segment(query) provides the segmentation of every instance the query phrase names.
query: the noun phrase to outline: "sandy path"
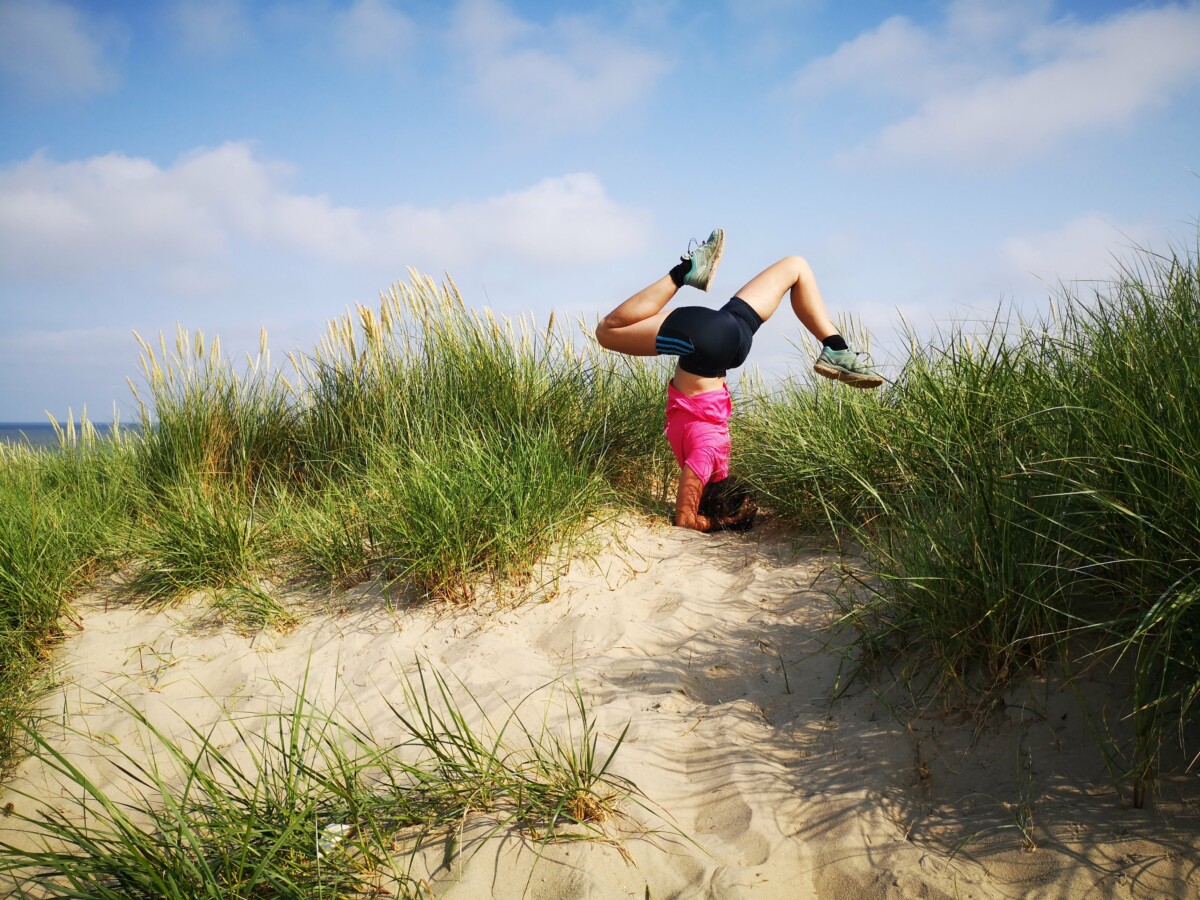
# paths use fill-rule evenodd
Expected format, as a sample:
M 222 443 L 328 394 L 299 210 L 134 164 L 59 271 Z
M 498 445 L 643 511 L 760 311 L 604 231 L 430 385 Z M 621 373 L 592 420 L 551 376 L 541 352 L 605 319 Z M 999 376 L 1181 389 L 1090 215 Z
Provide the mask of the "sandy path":
M 425 872 L 438 897 L 565 898 L 700 897 L 726 898 L 1200 896 L 1200 788 L 1194 775 L 1165 778 L 1153 810 L 1122 809 L 1074 694 L 1031 683 L 1014 690 L 1007 706 L 983 718 L 943 713 L 919 718 L 893 715 L 879 687 L 859 686 L 830 702 L 844 660 L 825 630 L 834 613 L 824 594 L 836 556 L 763 528 L 746 535 L 707 536 L 661 527 L 628 528 L 625 545 L 572 565 L 550 598 L 503 610 L 389 609 L 369 586 L 329 599 L 329 608 L 288 634 L 248 638 L 204 623 L 201 604 L 155 614 L 109 605 L 99 593 L 82 604 L 83 629 L 60 650 L 61 687 L 48 697 L 46 733 L 90 775 L 115 789 L 120 777 L 101 749 L 118 741 L 127 751 L 144 739 L 111 696 L 114 692 L 171 735 L 232 712 L 253 732 L 255 716 L 278 709 L 307 676 L 307 695 L 319 705 L 368 722 L 382 740 L 396 727 L 385 701 L 400 699 L 400 680 L 418 657 L 464 681 L 497 722 L 508 704 L 556 679 L 577 680 L 607 738 L 631 727 L 613 768 L 636 785 L 690 841 L 627 832 L 618 836 L 623 852 L 604 844 L 563 844 L 537 850 L 519 839 L 468 830 L 463 856 L 453 868 Z M 54 779 L 30 760 L 9 784 L 62 807 L 70 802 Z M 564 691 L 542 690 L 523 708 L 554 723 L 563 716 Z M 1028 850 L 1016 825 L 1031 813 L 1036 849 Z M 93 734 L 93 742 L 57 733 L 55 722 Z M 1102 698 L 1106 686 L 1091 681 L 1088 696 Z M 653 827 L 654 817 L 631 808 L 633 817 Z M 0 802 L 32 803 L 9 792 Z

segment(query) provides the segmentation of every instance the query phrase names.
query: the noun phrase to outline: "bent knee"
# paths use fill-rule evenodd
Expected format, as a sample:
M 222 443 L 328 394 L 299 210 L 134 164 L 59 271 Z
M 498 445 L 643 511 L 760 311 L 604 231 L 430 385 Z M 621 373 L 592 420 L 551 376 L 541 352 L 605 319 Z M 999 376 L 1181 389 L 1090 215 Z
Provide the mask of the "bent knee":
M 808 262 L 804 257 L 797 255 L 790 255 L 781 260 L 781 264 L 785 265 L 792 271 L 798 275 L 807 275 L 811 276 L 812 270 Z
M 601 320 L 597 325 L 594 332 L 597 340 L 600 345 L 606 349 L 614 349 L 611 342 L 612 340 L 613 330 L 612 326 L 608 324 L 606 320 Z

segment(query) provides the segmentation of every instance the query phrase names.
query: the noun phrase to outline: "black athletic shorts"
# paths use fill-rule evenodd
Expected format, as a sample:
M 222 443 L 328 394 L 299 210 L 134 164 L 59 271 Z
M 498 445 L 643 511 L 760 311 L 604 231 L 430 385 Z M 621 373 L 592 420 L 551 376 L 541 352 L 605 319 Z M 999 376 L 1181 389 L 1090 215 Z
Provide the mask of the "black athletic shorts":
M 753 336 L 763 322 L 752 307 L 736 295 L 719 310 L 695 306 L 680 307 L 671 312 L 663 322 L 656 338 L 656 349 L 659 354 L 678 356 L 680 369 L 695 375 L 705 377 L 724 377 L 728 370 L 742 366 L 750 352 Z

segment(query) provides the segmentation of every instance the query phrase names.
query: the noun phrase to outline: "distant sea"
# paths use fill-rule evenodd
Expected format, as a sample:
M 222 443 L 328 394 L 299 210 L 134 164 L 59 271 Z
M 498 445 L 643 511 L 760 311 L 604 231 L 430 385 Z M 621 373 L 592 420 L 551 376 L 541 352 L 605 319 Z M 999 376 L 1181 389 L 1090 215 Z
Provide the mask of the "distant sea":
M 58 446 L 58 441 L 52 424 L 47 421 L 27 423 L 0 422 L 0 443 L 11 444 L 20 444 L 40 448 Z M 113 426 L 109 423 L 92 423 L 99 435 L 106 438 L 111 433 Z M 121 423 L 120 427 L 122 431 L 139 431 L 138 426 Z M 76 422 L 76 433 L 79 434 L 79 426 Z

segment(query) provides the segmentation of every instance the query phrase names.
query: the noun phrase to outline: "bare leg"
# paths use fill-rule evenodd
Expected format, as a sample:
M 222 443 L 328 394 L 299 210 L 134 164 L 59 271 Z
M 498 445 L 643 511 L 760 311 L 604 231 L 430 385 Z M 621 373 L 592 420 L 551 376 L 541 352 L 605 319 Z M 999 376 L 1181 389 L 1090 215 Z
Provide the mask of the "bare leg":
M 667 316 L 663 309 L 678 290 L 674 277 L 684 284 L 706 291 L 715 273 L 723 251 L 724 231 L 717 227 L 706 240 L 680 257 L 680 262 L 669 273 L 626 300 L 604 318 L 595 330 L 598 341 L 605 348 L 636 356 L 656 356 L 655 340 L 660 327 Z
M 664 308 L 679 290 L 668 274 L 627 299 L 601 320 L 596 329 L 597 341 L 605 348 L 636 356 L 656 356 L 655 340 L 662 322 L 667 316 Z
M 824 345 L 812 369 L 820 375 L 863 389 L 879 387 L 884 379 L 860 360 L 859 354 L 845 344 L 827 340 L 838 334 L 838 330 L 829 317 L 810 267 L 806 260 L 798 256 L 789 256 L 770 266 L 741 289 L 738 294 L 764 321 L 774 313 L 785 294 L 789 294 L 793 311 L 807 330 Z
M 790 294 L 791 306 L 797 317 L 807 330 L 820 341 L 838 332 L 829 317 L 810 266 L 804 258 L 797 256 L 789 256 L 775 263 L 756 276 L 737 292 L 738 296 L 753 308 L 765 322 L 776 310 L 785 294 Z

